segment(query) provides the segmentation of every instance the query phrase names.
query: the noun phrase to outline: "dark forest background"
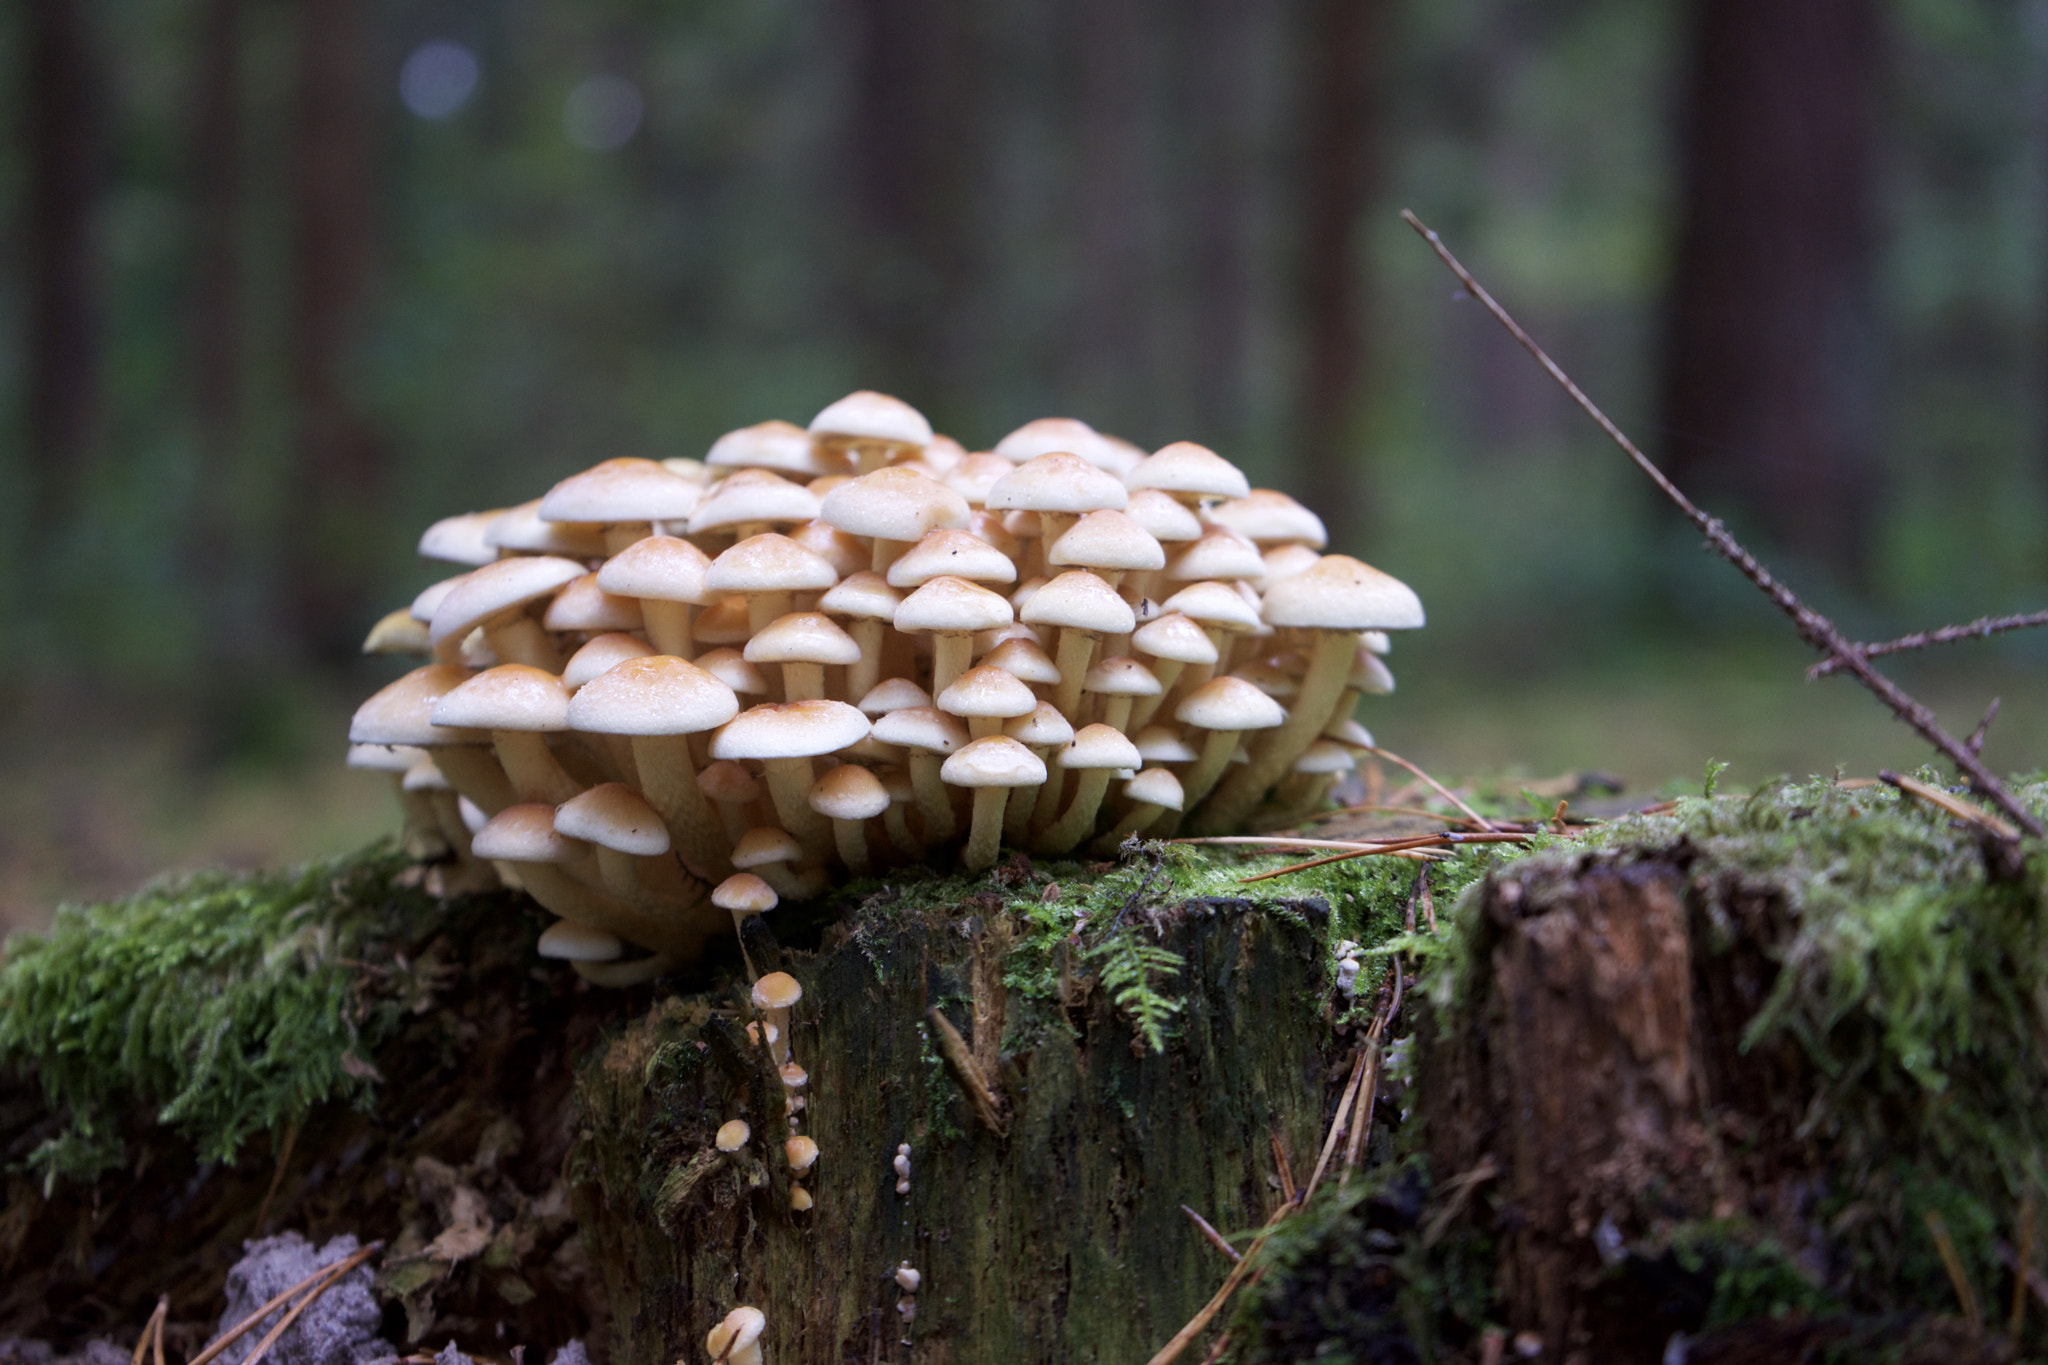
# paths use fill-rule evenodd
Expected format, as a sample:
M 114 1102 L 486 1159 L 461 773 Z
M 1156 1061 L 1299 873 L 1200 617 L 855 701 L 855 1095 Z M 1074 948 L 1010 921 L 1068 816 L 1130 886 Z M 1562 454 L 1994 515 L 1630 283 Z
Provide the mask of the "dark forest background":
M 33 919 L 52 896 L 112 888 L 166 862 L 286 856 L 340 845 L 388 822 L 376 781 L 339 771 L 341 717 L 388 672 L 354 653 L 369 622 L 435 576 L 410 550 L 434 516 L 531 498 L 570 470 L 612 455 L 698 455 L 723 430 L 776 415 L 799 421 L 854 386 L 896 391 L 974 449 L 1035 415 L 1074 414 L 1147 447 L 1193 437 L 1315 505 L 1345 548 L 1414 583 L 1432 624 L 1393 656 L 1403 690 L 1368 717 L 1385 742 L 1456 771 L 1608 767 L 1639 785 L 1730 757 L 1744 773 L 1920 761 L 1914 741 L 1841 684 L 1802 685 L 1790 632 L 1690 535 L 1448 278 L 1394 214 L 1417 209 L 1641 442 L 1817 601 L 1867 637 L 2043 603 L 2048 466 L 2048 0 L 724 0 L 36 0 L 0 15 L 0 242 L 0 915 Z M 1987 753 L 2005 767 L 2048 764 L 2043 642 L 2017 637 L 1904 670 L 1964 730 L 1993 691 L 2008 703 Z

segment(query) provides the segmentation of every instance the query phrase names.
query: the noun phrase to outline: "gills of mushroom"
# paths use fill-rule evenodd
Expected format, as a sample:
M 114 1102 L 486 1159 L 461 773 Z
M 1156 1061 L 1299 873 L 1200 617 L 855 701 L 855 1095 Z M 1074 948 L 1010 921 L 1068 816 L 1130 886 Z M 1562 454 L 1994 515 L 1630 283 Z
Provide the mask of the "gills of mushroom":
M 1098 810 L 1113 772 L 1139 769 L 1143 762 L 1134 744 L 1119 731 L 1104 724 L 1092 724 L 1079 731 L 1057 759 L 1060 767 L 1079 772 L 1078 784 L 1068 806 L 1037 840 L 1037 850 L 1051 857 L 1066 854 L 1093 833 Z
M 829 856 L 832 840 L 829 822 L 810 807 L 808 796 L 813 780 L 813 759 L 848 747 L 869 734 L 870 722 L 859 710 L 845 703 L 823 699 L 756 706 L 732 719 L 714 735 L 709 750 L 713 759 L 760 760 L 765 768 L 771 798 L 783 827 L 798 839 L 810 863 L 823 864 Z
M 1100 857 L 1114 854 L 1126 838 L 1145 833 L 1165 811 L 1179 812 L 1184 806 L 1182 784 L 1169 769 L 1161 768 L 1146 768 L 1137 773 L 1125 786 L 1124 795 L 1132 804 L 1121 820 L 1091 846 L 1091 851 Z
M 574 729 L 588 733 L 630 736 L 642 797 L 662 815 L 685 866 L 707 881 L 718 881 L 730 867 L 728 846 L 721 823 L 698 786 L 688 736 L 710 730 L 731 720 L 739 711 L 738 698 L 732 689 L 691 663 L 668 655 L 626 660 L 581 687 L 568 702 L 568 722 Z
M 946 760 L 939 774 L 945 783 L 974 790 L 974 807 L 969 839 L 963 853 L 963 864 L 971 871 L 980 871 L 994 864 L 1001 839 L 1004 806 L 1012 788 L 1038 786 L 1046 781 L 1047 767 L 1021 743 L 1002 734 L 971 741 Z
M 832 822 L 836 849 L 843 864 L 857 876 L 867 875 L 872 869 L 867 844 L 866 821 L 887 811 L 890 803 L 889 794 L 880 779 L 866 769 L 853 764 L 841 764 L 830 771 L 811 788 L 807 798 L 811 808 Z
M 1341 555 L 1322 558 L 1316 567 L 1275 584 L 1266 595 L 1262 611 L 1270 626 L 1316 631 L 1314 648 L 1290 713 L 1278 731 L 1256 747 L 1251 764 L 1229 778 L 1194 821 L 1196 832 L 1212 832 L 1240 825 L 1266 793 L 1324 729 L 1353 666 L 1359 631 L 1420 628 L 1425 620 L 1419 599 L 1405 584 L 1357 560 Z

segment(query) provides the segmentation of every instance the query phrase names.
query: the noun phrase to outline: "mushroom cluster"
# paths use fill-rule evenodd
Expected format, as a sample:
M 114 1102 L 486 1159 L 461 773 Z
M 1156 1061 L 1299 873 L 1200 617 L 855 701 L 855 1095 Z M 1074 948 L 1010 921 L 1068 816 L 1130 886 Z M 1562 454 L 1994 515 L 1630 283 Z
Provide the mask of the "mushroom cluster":
M 1322 554 L 1326 532 L 1313 512 L 1282 493 L 1258 489 L 1213 450 L 1181 441 L 1149 454 L 1070 418 L 1034 420 L 984 452 L 968 453 L 901 400 L 863 391 L 829 405 L 806 429 L 774 420 L 727 434 L 700 460 L 607 459 L 519 508 L 449 517 L 426 530 L 421 555 L 464 567 L 376 624 L 365 650 L 432 657 L 367 700 L 354 716 L 352 762 L 392 772 L 406 805 L 412 847 L 446 852 L 438 873 L 449 890 L 497 874 L 560 916 L 542 946 L 597 982 L 641 980 L 693 956 L 726 921 L 819 893 L 837 877 L 957 854 L 970 870 L 991 866 L 1002 842 L 1046 856 L 1108 852 L 1128 836 L 1220 831 L 1309 814 L 1371 738 L 1351 717 L 1360 694 L 1391 690 L 1385 631 L 1421 626 L 1422 606 L 1406 585 L 1351 557 Z

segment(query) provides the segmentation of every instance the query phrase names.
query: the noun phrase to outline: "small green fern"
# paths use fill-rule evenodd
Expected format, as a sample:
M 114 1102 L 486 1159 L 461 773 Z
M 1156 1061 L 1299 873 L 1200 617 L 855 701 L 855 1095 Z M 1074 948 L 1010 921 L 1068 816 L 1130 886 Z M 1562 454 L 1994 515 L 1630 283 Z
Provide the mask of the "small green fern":
M 1141 933 L 1134 928 L 1111 932 L 1103 941 L 1087 949 L 1082 956 L 1099 964 L 1099 981 L 1119 1009 L 1123 1009 L 1154 1052 L 1164 1051 L 1167 1024 L 1181 1010 L 1183 1002 L 1162 994 L 1160 988 L 1181 971 L 1183 957 L 1159 945 L 1145 941 Z

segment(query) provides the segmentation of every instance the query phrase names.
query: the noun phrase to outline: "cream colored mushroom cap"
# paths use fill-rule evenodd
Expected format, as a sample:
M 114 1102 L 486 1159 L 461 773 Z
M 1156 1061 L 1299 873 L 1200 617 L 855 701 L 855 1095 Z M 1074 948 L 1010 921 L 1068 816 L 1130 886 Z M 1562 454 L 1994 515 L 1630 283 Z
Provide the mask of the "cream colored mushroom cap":
M 885 441 L 921 447 L 930 442 L 934 433 L 928 420 L 914 407 L 900 399 L 874 391 L 860 390 L 839 399 L 822 409 L 810 422 L 809 431 L 813 436 Z
M 431 651 L 431 641 L 425 623 L 414 617 L 408 608 L 400 608 L 387 613 L 374 624 L 361 645 L 361 652 L 368 655 L 393 654 L 425 654 Z
M 985 506 L 987 491 L 1016 467 L 1006 458 L 987 452 L 977 452 L 967 456 L 946 473 L 943 482 L 972 506 L 977 508 Z
M 1161 605 L 1164 613 L 1180 612 L 1200 624 L 1235 630 L 1254 630 L 1262 624 L 1260 613 L 1233 588 L 1226 583 L 1205 581 L 1192 584 L 1168 597 Z
M 602 526 L 592 524 L 542 521 L 538 514 L 539 503 L 537 499 L 503 511 L 493 520 L 485 532 L 485 542 L 494 548 L 530 554 L 547 554 L 579 559 L 601 557 L 607 552 Z
M 1133 740 L 1143 760 L 1153 763 L 1191 762 L 1199 756 L 1197 751 L 1187 743 L 1177 731 L 1165 725 L 1150 725 L 1140 730 Z
M 443 697 L 474 676 L 469 669 L 447 664 L 432 664 L 413 670 L 383 687 L 360 705 L 353 716 L 348 737 L 355 744 L 430 746 L 444 744 L 488 742 L 487 733 L 443 728 L 432 723 L 433 708 Z
M 1314 567 L 1321 557 L 1318 551 L 1300 543 L 1285 543 L 1266 551 L 1262 555 L 1263 571 L 1258 580 L 1263 590 L 1280 582 Z
M 713 1361 L 729 1361 L 757 1343 L 765 1328 L 765 1316 L 757 1309 L 750 1306 L 737 1307 L 707 1334 L 706 1347 Z M 743 1130 L 746 1126 L 737 1119 L 720 1130 L 720 1150 L 735 1150 L 747 1140 L 743 1135 L 731 1149 L 724 1146 L 723 1134 L 736 1123 Z
M 743 869 L 799 860 L 802 855 L 801 845 L 785 831 L 776 826 L 760 826 L 746 831 L 735 845 L 731 858 L 734 866 Z
M 873 733 L 876 738 L 886 743 L 936 754 L 953 754 L 969 742 L 968 731 L 958 720 L 935 707 L 925 706 L 893 710 L 875 719 Z
M 1224 498 L 1244 498 L 1250 493 L 1250 486 L 1243 473 L 1212 450 L 1195 442 L 1179 441 L 1163 447 L 1141 462 L 1124 479 L 1132 490 L 1151 488 L 1177 494 Z
M 1382 695 L 1394 693 L 1396 686 L 1396 680 L 1390 669 L 1375 653 L 1362 645 L 1355 655 L 1353 667 L 1347 679 L 1347 685 L 1369 694 Z
M 1048 775 L 1045 764 L 1022 743 L 1005 735 L 995 735 L 971 741 L 947 758 L 941 768 L 941 780 L 950 785 L 966 787 L 1000 787 L 1011 788 L 1042 784 Z
M 692 535 L 746 523 L 759 522 L 803 523 L 819 516 L 819 498 L 804 487 L 767 470 L 746 469 L 727 477 L 702 498 L 690 515 L 687 527 Z
M 1122 510 L 1128 502 L 1128 490 L 1120 479 L 1077 454 L 1062 451 L 1039 455 L 1022 464 L 989 488 L 984 503 L 989 510 L 1020 510 L 1075 514 L 1104 509 Z
M 1209 510 L 1208 516 L 1213 522 L 1227 527 L 1262 545 L 1291 541 L 1304 543 L 1320 550 L 1327 542 L 1327 533 L 1320 517 L 1285 493 L 1268 489 L 1252 489 L 1246 496 L 1226 501 Z
M 775 909 L 779 903 L 779 896 L 768 883 L 750 872 L 738 872 L 722 881 L 711 893 L 711 900 L 717 908 L 744 913 L 760 913 Z
M 1031 712 L 1008 720 L 1003 727 L 1003 733 L 1027 745 L 1046 747 L 1066 744 L 1074 738 L 1074 729 L 1067 717 L 1049 702 L 1040 702 Z
M 434 609 L 429 635 L 438 654 L 457 648 L 470 631 L 501 615 L 548 595 L 587 572 L 579 561 L 550 556 L 530 556 L 499 560 L 472 571 L 455 584 Z
M 560 833 L 554 826 L 554 808 L 544 803 L 523 803 L 507 807 L 488 820 L 473 836 L 471 850 L 477 858 L 518 862 L 559 863 L 574 857 L 579 850 L 578 842 Z
M 620 852 L 636 856 L 657 856 L 669 852 L 672 840 L 660 816 L 647 802 L 622 783 L 612 782 L 594 786 L 556 808 L 554 822 L 557 832 Z
M 1313 568 L 1271 586 L 1262 601 L 1262 612 L 1267 622 L 1273 626 L 1355 631 L 1420 628 L 1425 622 L 1424 610 L 1414 591 L 1399 580 L 1349 556 L 1331 555 L 1323 557 Z
M 648 736 L 690 734 L 712 729 L 731 720 L 740 710 L 735 691 L 695 665 L 674 656 L 654 655 L 624 661 L 580 687 L 569 700 L 568 717 L 570 727 L 584 732 Z
M 350 745 L 347 755 L 346 766 L 353 769 L 404 774 L 423 760 L 430 761 L 425 750 L 415 746 L 355 743 Z
M 744 803 L 758 799 L 763 789 L 759 779 L 740 764 L 730 760 L 720 760 L 706 764 L 697 774 L 696 781 L 700 791 L 711 800 Z
M 597 572 L 596 585 L 608 593 L 638 598 L 704 604 L 717 600 L 706 588 L 706 576 L 711 562 L 701 549 L 686 540 L 665 534 L 642 538 L 610 558 Z
M 623 457 L 608 460 L 556 483 L 540 501 L 536 514 L 546 522 L 615 524 L 686 518 L 702 496 L 701 487 L 652 460 Z
M 997 667 L 982 665 L 963 671 L 936 699 L 939 709 L 949 714 L 962 717 L 1007 719 L 1030 714 L 1039 703 L 1037 696 L 1023 680 Z
M 838 575 L 829 562 L 779 533 L 763 533 L 744 539 L 715 557 L 706 571 L 706 591 L 721 594 L 821 591 L 837 584 Z
M 519 664 L 500 664 L 466 680 L 435 703 L 432 714 L 435 724 L 445 727 L 532 732 L 553 732 L 567 729 L 570 694 L 560 677 L 539 668 Z
M 1174 611 L 1159 616 L 1138 627 L 1132 636 L 1132 645 L 1155 658 L 1182 663 L 1215 664 L 1219 659 L 1219 652 L 1207 632 L 1185 613 Z
M 964 498 L 948 486 L 914 469 L 890 467 L 851 480 L 830 490 L 823 499 L 820 515 L 834 526 L 851 534 L 898 541 L 915 542 L 934 529 L 965 527 L 970 510 Z
M 820 610 L 852 618 L 893 620 L 897 608 L 903 599 L 903 595 L 887 583 L 883 576 L 870 570 L 862 570 L 849 575 L 822 596 L 818 604 Z
M 1201 536 L 1176 555 L 1166 573 L 1171 581 L 1182 582 L 1208 579 L 1227 580 L 1261 577 L 1265 571 L 1264 557 L 1252 542 L 1229 528 L 1218 525 L 1207 528 Z
M 1329 739 L 1316 739 L 1291 766 L 1294 772 L 1313 775 L 1334 774 L 1354 770 L 1358 764 L 1350 748 Z
M 1177 811 L 1184 807 L 1184 788 L 1178 778 L 1167 768 L 1143 768 L 1125 785 L 1124 793 L 1132 801 L 1150 804 Z
M 1045 417 L 1030 421 L 1004 436 L 996 445 L 993 453 L 1013 464 L 1022 464 L 1046 454 L 1069 453 L 1091 461 L 1101 445 L 1101 437 L 1089 423 L 1070 417 Z
M 431 524 L 422 535 L 418 544 L 418 553 L 424 559 L 479 567 L 498 559 L 497 547 L 487 542 L 486 536 L 491 525 L 503 512 L 503 508 L 491 511 L 466 513 L 443 518 Z
M 785 1140 L 785 1155 L 791 1170 L 801 1173 L 808 1170 L 818 1159 L 820 1150 L 815 1140 L 805 1135 L 797 1135 Z
M 1118 656 L 1103 660 L 1090 667 L 1084 677 L 1083 689 L 1100 695 L 1121 696 L 1158 696 L 1162 690 L 1159 680 L 1153 672 L 1135 659 Z
M 1193 510 L 1164 491 L 1156 489 L 1133 490 L 1124 512 L 1143 529 L 1162 542 L 1182 542 L 1196 540 L 1202 532 L 1202 522 Z
M 865 820 L 882 814 L 889 806 L 889 795 L 882 781 L 866 769 L 854 764 L 840 764 L 814 783 L 806 797 L 812 810 L 831 819 L 847 821 Z
M 963 530 L 941 528 L 928 533 L 890 566 L 887 577 L 891 587 L 912 589 L 939 575 L 950 575 L 976 582 L 1010 583 L 1016 580 L 1016 568 L 1010 557 L 992 545 Z
M 933 706 L 933 698 L 920 686 L 908 678 L 886 678 L 876 685 L 858 702 L 859 710 L 872 717 L 879 717 L 895 711 L 911 708 Z
M 832 700 L 808 700 L 795 702 L 758 705 L 741 713 L 721 727 L 711 740 L 710 755 L 716 759 L 772 759 L 815 756 L 832 753 L 856 743 L 870 732 L 870 721 L 856 707 Z
M 763 975 L 753 984 L 750 994 L 751 1003 L 758 1009 L 789 1009 L 802 999 L 803 991 L 796 979 L 786 972 L 777 971 Z
M 1099 576 L 1086 570 L 1070 570 L 1055 578 L 1033 594 L 1020 613 L 1021 619 L 1029 624 L 1042 624 L 1093 632 L 1120 634 L 1132 632 L 1137 624 L 1133 609 Z
M 706 456 L 705 465 L 714 468 L 759 468 L 812 477 L 837 472 L 837 466 L 820 456 L 809 433 L 795 424 L 780 420 L 770 420 L 725 433 L 714 442 Z
M 744 661 L 752 664 L 801 662 L 825 665 L 848 665 L 859 661 L 862 656 L 860 645 L 837 624 L 820 612 L 789 613 L 777 618 L 750 639 L 743 652 Z
M 638 630 L 644 625 L 640 602 L 635 598 L 610 593 L 599 587 L 597 573 L 588 573 L 562 586 L 542 616 L 542 625 L 548 630 L 561 633 L 584 633 Z
M 729 687 L 739 696 L 764 695 L 768 692 L 768 683 L 764 674 L 744 657 L 740 651 L 727 647 L 722 647 L 700 654 L 694 661 L 695 665 Z
M 960 578 L 941 576 L 927 581 L 902 601 L 894 617 L 895 629 L 907 632 L 966 633 L 989 629 L 1008 624 L 1016 617 L 1010 603 L 1000 595 Z
M 440 604 L 468 575 L 464 574 L 438 581 L 420 590 L 410 605 L 409 614 L 423 625 L 430 623 Z
M 649 657 L 654 654 L 653 648 L 633 634 L 611 632 L 592 637 L 565 662 L 561 679 L 564 685 L 572 692 L 591 680 L 628 659 Z
M 537 945 L 539 956 L 552 960 L 602 962 L 615 960 L 623 954 L 623 944 L 616 936 L 600 928 L 567 920 L 559 920 L 541 933 Z
M 1005 640 L 980 658 L 980 666 L 1000 669 L 1011 674 L 1027 684 L 1051 685 L 1061 680 L 1056 663 L 1041 647 L 1030 639 L 1019 637 Z
M 1274 699 L 1244 680 L 1228 675 L 1212 679 L 1188 695 L 1175 709 L 1175 718 L 1186 724 L 1213 731 L 1237 731 L 1277 727 L 1286 721 L 1286 712 Z
M 1072 566 L 1119 571 L 1148 571 L 1165 567 L 1166 557 L 1162 543 L 1123 512 L 1105 509 L 1087 513 L 1047 548 L 1047 562 L 1055 566 Z
M 1104 724 L 1097 723 L 1083 727 L 1057 757 L 1058 764 L 1065 769 L 1136 769 L 1142 767 L 1143 760 L 1136 746 L 1122 732 Z
M 403 789 L 407 791 L 453 791 L 452 786 L 430 757 L 423 756 L 406 771 L 402 780 Z
M 725 1353 L 728 1343 L 735 1349 L 746 1342 L 734 1340 L 751 1324 L 756 1338 L 765 1320 L 758 1310 L 738 1308 L 716 1327 L 707 1339 L 707 1347 L 712 1349 L 714 1356 Z M 744 1120 L 732 1119 L 721 1125 L 715 1136 L 715 1144 L 718 1150 L 729 1153 L 737 1151 L 745 1145 L 751 1136 L 751 1128 Z M 750 1313 L 754 1316 L 751 1320 L 741 1315 Z

